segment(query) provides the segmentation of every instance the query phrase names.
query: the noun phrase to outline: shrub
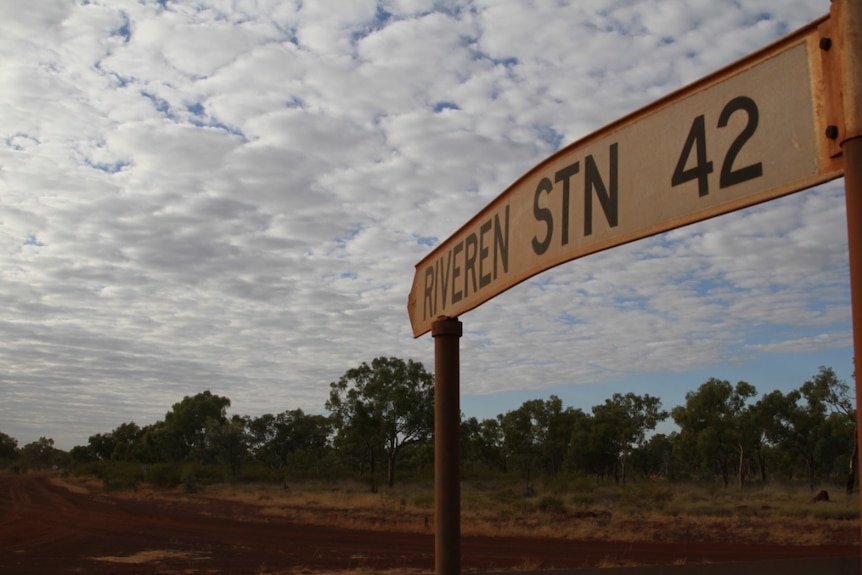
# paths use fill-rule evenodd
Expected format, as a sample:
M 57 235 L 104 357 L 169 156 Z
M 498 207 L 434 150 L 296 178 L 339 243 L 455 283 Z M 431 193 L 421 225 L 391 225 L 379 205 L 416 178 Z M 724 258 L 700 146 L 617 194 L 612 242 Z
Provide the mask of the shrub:
M 276 484 L 281 484 L 285 483 L 285 470 L 276 469 L 259 463 L 254 463 L 243 467 L 241 475 L 244 482 L 260 482 Z
M 105 469 L 109 463 L 105 461 L 92 461 L 77 466 L 74 471 L 74 476 L 79 477 L 94 476 L 103 480 Z
M 512 488 L 506 488 L 489 494 L 489 498 L 492 502 L 500 504 L 515 504 L 520 498 Z
M 170 488 L 178 486 L 181 481 L 181 470 L 179 465 L 167 463 L 152 464 L 147 473 L 148 482 L 152 485 L 157 487 Z
M 423 509 L 430 509 L 434 507 L 434 493 L 423 493 L 414 497 L 413 502 L 414 506 Z
M 129 489 L 135 489 L 138 482 L 143 480 L 143 470 L 140 464 L 131 462 L 111 462 L 103 468 L 101 478 L 105 489 L 109 491 Z
M 541 498 L 537 503 L 537 507 L 541 512 L 554 515 L 559 514 L 563 514 L 567 511 L 565 505 L 562 499 L 553 495 L 548 495 Z

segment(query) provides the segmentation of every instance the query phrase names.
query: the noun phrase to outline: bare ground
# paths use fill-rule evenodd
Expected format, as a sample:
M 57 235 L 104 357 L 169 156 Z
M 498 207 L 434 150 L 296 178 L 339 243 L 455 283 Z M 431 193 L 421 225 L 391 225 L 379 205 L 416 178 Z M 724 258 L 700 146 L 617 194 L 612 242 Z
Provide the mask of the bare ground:
M 353 572 L 433 573 L 434 569 L 434 534 L 339 528 L 303 524 L 257 512 L 255 505 L 208 498 L 204 504 L 177 499 L 130 499 L 82 490 L 68 490 L 39 475 L 0 475 L 0 572 L 6 575 L 63 573 L 112 574 L 283 574 Z M 461 537 L 461 567 L 464 573 L 500 570 L 566 569 L 602 566 L 749 562 L 776 559 L 853 556 L 859 554 L 858 533 L 836 534 L 835 543 L 809 546 L 707 541 L 647 542 L 580 540 L 545 537 Z

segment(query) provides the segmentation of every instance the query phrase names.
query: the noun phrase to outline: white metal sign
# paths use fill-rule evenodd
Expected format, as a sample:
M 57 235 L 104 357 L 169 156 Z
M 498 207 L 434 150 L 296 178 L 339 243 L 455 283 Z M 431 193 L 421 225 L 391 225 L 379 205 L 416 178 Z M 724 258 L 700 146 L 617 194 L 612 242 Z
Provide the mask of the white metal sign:
M 829 21 L 824 18 L 735 64 L 642 109 L 557 152 L 527 173 L 418 264 L 407 307 L 415 337 L 426 333 L 435 319 L 460 315 L 535 274 L 578 257 L 804 189 L 841 175 L 841 163 L 830 153 L 825 112 L 829 104 L 825 95 L 818 28 Z

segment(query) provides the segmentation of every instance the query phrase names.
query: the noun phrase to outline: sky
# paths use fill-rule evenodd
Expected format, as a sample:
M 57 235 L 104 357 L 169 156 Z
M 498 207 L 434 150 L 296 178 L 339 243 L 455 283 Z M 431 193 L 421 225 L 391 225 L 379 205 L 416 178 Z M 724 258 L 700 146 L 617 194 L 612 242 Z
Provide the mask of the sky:
M 0 430 L 22 445 L 47 436 L 65 450 L 127 422 L 154 424 L 181 398 L 207 390 L 232 400 L 227 414 L 255 416 L 294 409 L 323 414 L 331 383 L 359 364 L 383 356 L 420 361 L 433 372 L 434 344 L 430 334 L 414 339 L 406 307 L 416 264 L 527 171 L 562 147 L 826 14 L 828 0 L 602 0 L 507 2 L 488 0 L 37 0 L 0 5 Z M 585 257 L 544 272 L 461 316 L 461 409 L 466 417 L 491 418 L 552 394 L 585 411 L 618 393 L 651 394 L 670 410 L 709 378 L 750 382 L 761 394 L 796 389 L 827 365 L 852 386 L 853 360 L 843 179 L 786 197 Z

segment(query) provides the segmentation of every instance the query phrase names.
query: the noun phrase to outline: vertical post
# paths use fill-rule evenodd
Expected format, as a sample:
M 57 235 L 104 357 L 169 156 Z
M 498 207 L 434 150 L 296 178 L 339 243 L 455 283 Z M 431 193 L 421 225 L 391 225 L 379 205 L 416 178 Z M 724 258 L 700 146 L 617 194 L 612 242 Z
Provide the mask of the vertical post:
M 862 386 L 860 382 L 862 367 L 862 0 L 833 0 L 830 19 L 834 19 L 838 47 L 840 51 L 839 59 L 840 81 L 842 96 L 844 126 L 842 142 L 847 219 L 853 335 L 857 423 L 857 443 L 862 439 L 862 426 L 859 419 L 862 412 Z M 860 497 L 860 510 L 862 510 L 862 497 Z
M 435 575 L 460 575 L 460 373 L 459 339 L 462 335 L 462 323 L 456 318 L 440 318 L 431 325 L 435 344 L 435 562 Z

